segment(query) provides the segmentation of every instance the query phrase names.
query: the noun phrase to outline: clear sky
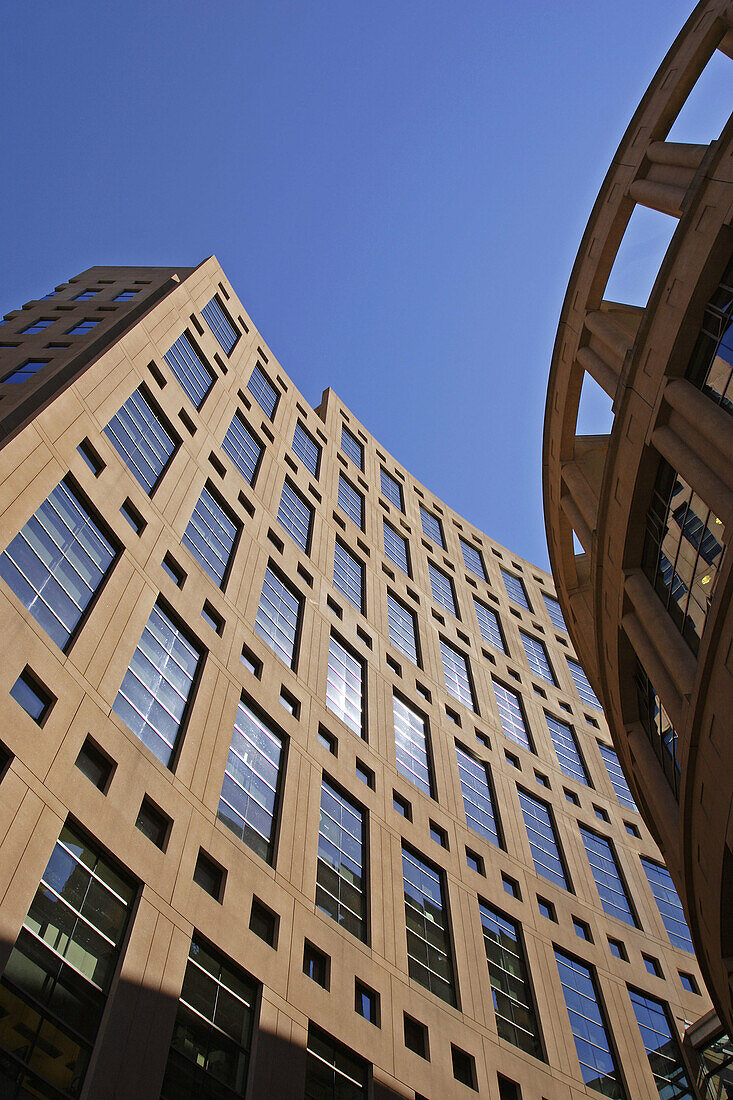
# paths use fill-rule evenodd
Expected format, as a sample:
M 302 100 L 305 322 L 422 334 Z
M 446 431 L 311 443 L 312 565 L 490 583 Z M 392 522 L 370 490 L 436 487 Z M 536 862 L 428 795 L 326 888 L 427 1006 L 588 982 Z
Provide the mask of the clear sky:
M 123 4 L 82 0 L 5 0 L 1 43 L 3 264 L 0 268 L 0 313 L 16 307 L 91 265 L 192 265 L 214 252 L 283 368 L 314 405 L 328 384 L 408 470 L 478 527 L 540 566 L 547 562 L 541 504 L 540 451 L 546 380 L 559 311 L 580 237 L 609 162 L 646 85 L 693 7 L 690 0 L 520 0 L 499 4 L 491 0 L 128 0 Z M 728 115 L 733 86 L 717 71 L 687 115 L 681 139 L 710 141 L 708 107 Z M 641 237 L 620 273 L 630 284 L 643 277 L 647 251 L 665 235 L 653 220 L 641 223 Z

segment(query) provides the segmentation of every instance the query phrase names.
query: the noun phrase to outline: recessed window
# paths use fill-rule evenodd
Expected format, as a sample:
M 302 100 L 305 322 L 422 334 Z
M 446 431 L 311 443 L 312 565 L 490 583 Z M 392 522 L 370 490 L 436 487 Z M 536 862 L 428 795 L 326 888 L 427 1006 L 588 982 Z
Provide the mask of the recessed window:
M 97 320 L 85 319 L 66 332 L 66 335 L 82 335 L 87 334 L 95 328 L 100 322 Z
M 280 693 L 279 701 L 286 711 L 296 718 L 298 718 L 300 711 L 300 702 L 283 686 Z
M 429 826 L 431 839 L 437 843 L 442 847 L 446 849 L 448 848 L 448 839 L 446 831 L 440 826 L 431 820 Z
M 609 816 L 605 809 L 602 808 L 595 804 L 594 803 L 593 808 L 596 817 L 601 820 L 607 823 L 610 821 Z
M 339 475 L 337 504 L 342 510 L 360 529 L 364 531 L 364 496 L 340 473 Z
M 298 637 L 302 605 L 302 597 L 275 570 L 271 565 L 267 565 L 255 624 L 255 631 L 274 651 L 287 666 L 294 667 L 296 662 Z
M 135 824 L 137 829 L 158 848 L 162 851 L 166 850 L 172 824 L 171 818 L 166 814 L 146 795 L 143 799 Z
M 453 1075 L 456 1080 L 474 1090 L 477 1090 L 476 1070 L 474 1057 L 452 1044 L 451 1045 L 451 1053 L 452 1059 Z
M 425 1060 L 430 1060 L 429 1049 L 429 1035 L 427 1027 L 407 1014 L 403 1012 L 404 1032 L 404 1043 L 406 1048 L 412 1051 Z
M 640 832 L 637 826 L 633 823 L 626 821 L 624 821 L 625 828 L 627 833 L 632 836 L 636 838 L 640 838 Z
M 27 665 L 10 690 L 10 695 L 37 724 L 42 726 L 47 718 L 56 700 L 40 682 L 28 667 Z
M 291 537 L 299 548 L 307 554 L 309 549 L 314 510 L 290 481 L 285 479 L 282 491 L 277 518 L 279 524 Z
M 54 323 L 54 319 L 38 319 L 25 328 L 21 330 L 21 334 L 26 335 L 36 334 L 43 331 Z
M 397 792 L 393 790 L 393 807 L 396 812 L 408 820 L 412 820 L 412 812 L 410 803 Z
M 547 776 L 535 770 L 535 778 L 538 784 L 546 788 L 550 788 L 550 782 Z
M 587 922 L 577 917 L 573 917 L 572 920 L 575 932 L 578 937 L 592 943 L 592 937 L 590 927 Z
M 366 1020 L 378 1027 L 380 1026 L 380 998 L 378 993 L 357 979 L 355 981 L 355 1011 Z
M 505 892 L 506 893 L 515 898 L 521 900 L 521 892 L 518 882 L 506 873 L 502 873 L 502 885 Z
M 194 870 L 193 881 L 218 902 L 221 903 L 224 889 L 225 875 L 224 869 L 209 856 L 202 848 L 199 852 Z
M 355 773 L 358 779 L 371 789 L 374 789 L 375 783 L 375 775 L 372 769 L 371 769 L 357 758 L 355 765 Z
M 658 959 L 642 952 L 642 958 L 647 972 L 653 976 L 662 977 L 663 975 L 662 969 Z
M 318 478 L 321 456 L 321 447 L 311 436 L 299 421 L 295 428 L 292 445 L 292 450 L 300 459 L 313 477 Z
M 0 782 L 4 777 L 13 759 L 13 755 L 1 741 L 0 743 Z
M 99 289 L 86 289 L 78 295 L 73 298 L 73 301 L 86 301 L 91 299 L 99 293 Z
M 135 290 L 124 290 L 112 299 L 114 303 L 115 302 L 126 302 L 132 300 L 136 295 L 139 292 Z
M 483 857 L 482 857 L 474 851 L 467 847 L 466 848 L 466 859 L 468 867 L 485 878 L 485 869 Z
M 175 342 L 164 356 L 165 361 L 185 393 L 196 409 L 200 409 L 205 399 L 215 382 L 215 376 L 194 343 L 188 332 L 184 332 Z
M 521 770 L 520 762 L 517 756 L 506 749 L 504 755 L 507 763 L 516 769 Z
M 408 576 L 411 576 L 408 540 L 402 536 L 384 519 L 383 524 L 383 533 L 385 554 L 389 560 Z
M 229 356 L 239 338 L 239 334 L 217 296 L 214 296 L 202 309 L 202 315 L 213 335 L 226 355 Z
M 280 397 L 279 391 L 274 386 L 258 363 L 252 372 L 247 387 L 270 420 L 272 420 Z
M 609 936 L 608 939 L 609 950 L 613 956 L 623 961 L 628 961 L 628 958 L 625 946 L 622 942 Z
M 404 511 L 402 488 L 398 481 L 382 468 L 380 468 L 380 485 L 382 494 L 397 508 L 402 512 Z
M 456 742 L 456 751 L 460 783 L 467 823 L 470 829 L 501 849 L 504 845 L 491 776 L 488 764 L 478 760 L 461 745 Z
M 445 544 L 441 520 L 420 505 L 419 507 L 423 532 L 426 536 L 443 549 L 445 549 Z
M 116 766 L 115 762 L 103 751 L 91 737 L 87 736 L 75 761 L 75 765 L 82 773 L 97 789 L 106 794 Z
M 576 806 L 580 806 L 580 801 L 578 795 L 574 792 L 564 787 L 564 792 L 566 800 L 572 804 Z
M 262 663 L 248 647 L 243 646 L 241 656 L 241 661 L 251 674 L 260 679 L 262 671 Z
M 267 944 L 276 950 L 277 944 L 279 925 L 279 918 L 277 914 L 253 895 L 249 925 L 250 930 Z
M 225 621 L 222 617 L 213 607 L 208 601 L 205 601 L 201 613 L 202 617 L 207 624 L 214 630 L 217 635 L 222 635 L 225 627 Z
M 362 471 L 364 467 L 364 447 L 346 427 L 342 425 L 341 449 L 354 464 Z
M 556 912 L 553 903 L 538 895 L 537 898 L 538 910 L 543 917 L 556 923 L 557 921 Z
M 49 360 L 40 360 L 28 359 L 0 380 L 5 384 L 19 384 L 24 382 L 34 375 L 44 367 L 48 365 Z
M 684 989 L 691 993 L 699 995 L 700 992 L 698 984 L 694 976 L 690 974 L 680 971 L 679 974 L 680 981 Z
M 146 527 L 146 522 L 139 511 L 128 497 L 121 507 L 119 511 L 139 537 Z
M 222 448 L 248 483 L 253 485 L 264 451 L 264 447 L 245 423 L 240 414 L 236 412 L 232 420 L 222 443 Z
M 98 454 L 86 437 L 77 447 L 77 451 L 93 474 L 95 478 L 99 477 L 105 467 L 105 463 Z
M 164 571 L 178 588 L 182 588 L 187 575 L 171 555 L 167 553 L 164 558 L 161 564 Z
M 307 940 L 304 945 L 303 972 L 313 981 L 325 989 L 329 989 L 330 958 Z
M 180 438 L 173 430 L 166 419 L 151 399 L 145 387 L 139 387 L 125 402 L 105 427 L 104 433 L 112 443 L 132 474 L 149 495 L 153 493 L 170 463 L 180 443 Z
M 317 737 L 320 744 L 330 753 L 337 756 L 337 740 L 334 735 L 333 735 L 322 726 L 319 726 L 317 733 Z
M 410 977 L 439 998 L 454 1006 L 457 1002 L 444 872 L 403 844 L 402 849 L 406 933 L 407 939 L 408 971 Z
M 499 1093 L 499 1100 L 522 1100 L 522 1096 L 520 1087 L 518 1083 L 508 1078 L 497 1072 L 497 1081 Z

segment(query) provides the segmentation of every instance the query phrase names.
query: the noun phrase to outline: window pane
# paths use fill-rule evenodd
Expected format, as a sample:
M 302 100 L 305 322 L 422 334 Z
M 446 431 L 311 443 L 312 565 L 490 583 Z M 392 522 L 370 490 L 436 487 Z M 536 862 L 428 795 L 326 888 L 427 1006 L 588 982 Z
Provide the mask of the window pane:
M 363 470 L 364 460 L 364 450 L 362 445 L 346 427 L 342 425 L 341 449 L 352 461 L 361 470 Z
M 318 476 L 321 452 L 321 448 L 310 436 L 298 421 L 295 429 L 292 446 L 293 452 L 298 456 L 309 471 L 314 477 Z
M 213 297 L 202 310 L 202 314 L 206 322 L 225 354 L 229 355 L 238 339 L 239 335 L 216 297 Z
M 479 906 L 497 1026 L 499 1036 L 537 1058 L 543 1059 L 543 1054 L 538 1021 L 533 1000 L 520 925 L 486 903 L 480 902 Z
M 251 433 L 239 415 L 235 413 L 222 444 L 224 451 L 231 459 L 249 484 L 253 483 L 256 471 L 264 449 Z
M 408 963 L 409 976 L 448 1004 L 456 1005 L 452 955 L 446 907 L 444 900 L 442 874 L 403 846 L 402 852 Z
M 543 803 L 520 789 L 518 793 L 535 867 L 538 874 L 565 889 L 571 889 L 566 876 L 554 825 L 549 808 Z
M 532 671 L 541 678 L 554 685 L 555 680 L 545 646 L 540 640 L 520 631 L 520 634 L 528 662 Z
M 465 540 L 459 537 L 459 541 L 461 548 L 466 569 L 486 582 L 487 578 L 482 556 L 479 550 Z
M 277 518 L 281 526 L 288 532 L 299 547 L 307 553 L 309 545 L 313 510 L 289 482 L 284 482 Z
M 301 602 L 299 595 L 293 590 L 268 566 L 266 570 L 255 625 L 255 630 L 287 665 L 292 667 L 294 663 Z
M 457 613 L 453 583 L 450 577 L 449 577 L 430 562 L 428 562 L 428 569 L 430 578 L 433 600 L 442 606 L 453 615 L 457 617 Z
M 104 429 L 106 434 L 137 480 L 150 496 L 158 483 L 176 448 L 176 442 L 165 425 L 160 415 L 142 390 L 138 389 L 127 400 Z
M 629 994 L 658 1091 L 663 1100 L 679 1100 L 694 1096 L 681 1055 L 678 1037 L 670 1021 L 669 1009 L 664 1003 L 649 995 L 629 988 Z
M 363 609 L 363 585 L 364 573 L 362 563 L 343 546 L 340 542 L 336 540 L 334 558 L 334 585 L 361 613 Z
M 642 857 L 641 862 L 671 942 L 675 946 L 694 954 L 692 942 L 682 906 L 667 868 Z
M 432 796 L 432 778 L 428 747 L 427 725 L 424 717 L 394 694 L 393 699 L 394 725 L 397 769 L 407 779 L 429 796 Z
M 564 620 L 559 602 L 553 597 L 545 593 L 542 593 L 548 614 L 554 626 L 561 631 L 567 632 L 567 627 Z
M 410 574 L 408 552 L 408 541 L 400 535 L 385 521 L 383 521 L 383 528 L 385 553 L 389 560 L 409 576 Z
M 380 468 L 380 479 L 382 495 L 401 511 L 404 511 L 402 488 L 398 481 L 382 468 Z
M 571 726 L 553 716 L 546 714 L 546 721 L 558 759 L 561 770 L 567 775 L 588 785 L 588 778 L 586 769 L 578 748 L 575 733 Z
M 281 736 L 250 709 L 243 700 L 239 702 L 217 815 L 238 837 L 267 862 L 271 862 L 275 814 L 282 768 L 283 744 Z
M 476 711 L 476 707 L 470 677 L 467 657 L 441 638 L 440 643 L 444 674 L 447 691 L 468 708 Z
M 441 521 L 435 516 L 420 505 L 420 512 L 423 530 L 424 534 L 444 550 L 445 546 Z
M 504 847 L 500 834 L 498 819 L 495 807 L 493 790 L 490 784 L 488 765 L 475 759 L 456 743 L 456 748 L 459 776 L 468 827 L 500 848 Z
M 316 892 L 316 905 L 359 939 L 366 940 L 364 861 L 364 812 L 323 779 L 322 783 Z
M 598 741 L 598 746 L 614 790 L 620 803 L 633 810 L 638 811 L 623 773 L 616 753 L 614 749 Z
M 626 888 L 621 876 L 613 846 L 609 840 L 580 825 L 580 831 L 604 911 L 608 914 L 634 927 L 639 927 L 632 910 Z
M 507 650 L 499 617 L 497 613 L 479 601 L 474 598 L 474 605 L 482 639 L 502 652 L 507 654 Z
M 598 699 L 593 690 L 584 671 L 579 663 L 571 658 L 567 657 L 567 664 L 572 677 L 581 699 L 584 703 L 598 709 L 602 709 L 601 704 Z
M 270 419 L 272 419 L 279 399 L 279 393 L 272 384 L 258 364 L 252 372 L 247 387 Z
M 594 976 L 591 970 L 574 958 L 555 948 L 555 955 L 579 1062 L 582 1078 L 586 1085 L 615 1100 L 625 1100 L 625 1091 L 610 1043 L 609 1035 L 599 1000 Z
M 326 701 L 326 706 L 359 736 L 363 738 L 363 714 L 362 701 L 364 685 L 364 666 L 362 661 L 345 648 L 335 637 L 331 635 L 329 643 L 329 656 Z
M 531 610 L 527 597 L 523 581 L 520 578 L 501 569 L 501 572 L 508 595 L 513 602 L 526 609 Z
M 310 1023 L 308 1033 L 308 1041 L 306 1061 L 306 1076 L 304 1100 L 367 1100 L 371 1067 L 353 1052 Z
M 653 686 L 641 664 L 637 660 L 636 677 L 637 696 L 639 707 L 639 716 L 646 735 L 653 747 L 674 795 L 678 800 L 681 777 L 681 769 L 677 753 L 677 734 Z
M 506 736 L 531 752 L 534 750 L 529 734 L 519 696 L 514 692 L 493 679 L 493 685 L 503 731 Z
M 164 356 L 166 362 L 179 382 L 185 393 L 197 409 L 201 407 L 214 382 L 211 372 L 200 357 L 187 334 L 183 333 Z
M 235 523 L 214 497 L 208 488 L 204 487 L 182 539 L 183 545 L 187 547 L 218 585 L 222 586 L 229 562 L 239 530 L 239 525 Z
M 338 505 L 355 524 L 362 530 L 364 526 L 363 515 L 364 498 L 340 473 L 339 477 L 338 494 Z
M 418 665 L 416 627 L 415 616 L 388 592 L 387 596 L 389 637 L 390 643 L 411 660 L 414 664 Z

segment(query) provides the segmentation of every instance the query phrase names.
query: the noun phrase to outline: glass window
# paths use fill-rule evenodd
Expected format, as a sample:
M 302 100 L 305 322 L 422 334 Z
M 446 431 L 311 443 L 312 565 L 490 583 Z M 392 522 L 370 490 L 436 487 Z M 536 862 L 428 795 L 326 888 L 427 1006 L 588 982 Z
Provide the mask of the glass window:
M 237 342 L 239 335 L 217 297 L 213 297 L 202 309 L 202 314 L 209 328 L 224 352 L 228 356 Z
M 408 965 L 408 971 L 411 978 L 449 1004 L 456 1005 L 456 996 L 447 909 L 444 901 L 443 874 L 404 846 L 402 850 Z
M 534 748 L 530 736 L 519 695 L 496 680 L 492 681 L 503 732 L 509 738 L 529 751 L 534 753 Z
M 508 595 L 511 600 L 518 605 L 528 610 L 531 610 L 527 597 L 526 591 L 523 580 L 501 568 L 501 572 Z
M 446 688 L 449 693 L 465 706 L 475 711 L 477 710 L 471 681 L 468 658 L 440 637 L 440 644 Z
M 112 569 L 118 549 L 106 536 L 99 525 L 66 480 L 58 484 L 0 556 L 0 574 L 24 606 L 61 649 L 68 646 L 93 598 Z
M 94 297 L 100 292 L 99 289 L 87 289 L 82 292 L 74 297 L 73 301 L 85 301 L 89 300 Z
M 484 581 L 488 580 L 481 552 L 475 547 L 462 538 L 458 537 L 461 548 L 466 569 Z
M 0 1016 L 3 1022 L 0 1039 L 4 1051 L 2 1081 L 9 1089 L 8 1096 L 36 1096 L 79 1095 L 119 959 L 137 889 L 132 879 L 97 845 L 68 825 L 64 824 L 0 981 Z
M 81 335 L 86 334 L 93 330 L 100 322 L 98 320 L 86 319 L 80 322 L 75 326 L 66 332 L 66 335 Z
M 393 698 L 393 709 L 397 770 L 413 784 L 429 796 L 433 795 L 432 769 L 430 759 L 427 722 L 426 718 L 394 693 Z
M 508 653 L 499 616 L 496 612 L 474 597 L 474 606 L 482 638 L 489 644 L 505 654 Z
M 113 302 L 126 302 L 130 301 L 137 295 L 138 291 L 134 290 L 124 290 L 117 295 L 113 298 Z
M 363 661 L 340 643 L 332 634 L 329 641 L 329 652 L 326 706 L 360 737 L 364 736 L 363 702 L 365 683 L 365 669 Z
M 248 483 L 253 484 L 255 476 L 264 449 L 237 412 L 231 422 L 222 444 L 223 449 L 233 462 Z
M 604 912 L 634 927 L 639 926 L 633 911 L 625 884 L 622 878 L 615 852 L 611 841 L 593 832 L 582 825 L 579 825 L 581 835 Z
M 388 591 L 387 596 L 389 639 L 391 644 L 411 660 L 415 664 L 419 666 L 416 621 L 414 613 L 408 609 Z
M 209 487 L 205 485 L 181 541 L 220 587 L 224 587 L 224 581 L 241 526 L 215 497 Z
M 396 507 L 402 512 L 404 512 L 403 494 L 401 485 L 395 478 L 382 468 L 380 468 L 380 475 L 381 493 Z
M 181 992 L 160 1100 L 179 1100 L 183 1097 L 244 1097 L 247 1079 L 258 990 L 257 982 L 194 932 Z
M 551 684 L 555 685 L 555 680 L 544 643 L 540 640 L 521 631 L 519 631 L 529 666 L 534 673 Z
M 428 562 L 428 569 L 430 578 L 433 600 L 441 605 L 451 614 L 457 617 L 457 610 L 453 583 L 450 577 L 430 562 Z
M 567 664 L 579 695 L 583 703 L 601 710 L 602 706 L 594 692 L 583 669 L 579 663 L 570 657 L 566 657 Z
M 555 955 L 578 1057 L 583 1081 L 588 1086 L 615 1100 L 625 1100 L 626 1095 L 621 1076 L 611 1045 L 610 1033 L 605 1020 L 593 971 L 578 960 L 556 948 Z
M 662 1100 L 680 1100 L 694 1096 L 682 1058 L 677 1033 L 672 1024 L 668 1006 L 648 994 L 629 988 L 629 994 L 657 1089 Z
M 563 773 L 589 786 L 588 774 L 578 746 L 575 732 L 570 725 L 546 713 L 546 721 L 558 759 L 559 764 Z
M 184 332 L 163 357 L 188 397 L 197 409 L 201 408 L 206 397 L 215 382 L 210 369 L 204 362 L 187 333 Z
M 299 421 L 295 428 L 292 445 L 292 450 L 301 460 L 313 477 L 317 478 L 319 473 L 321 454 L 321 447 L 313 439 Z
M 275 573 L 272 567 L 267 565 L 254 629 L 285 663 L 291 667 L 295 666 L 297 640 L 301 607 L 301 596 Z
M 53 324 L 53 319 L 38 319 L 20 331 L 22 335 L 28 335 L 40 333 Z
M 105 427 L 104 431 L 134 476 L 148 494 L 152 495 L 179 443 L 142 387 L 133 393 Z
M 222 787 L 218 810 L 218 818 L 266 862 L 272 863 L 275 820 L 284 760 L 284 740 L 273 726 L 259 717 L 242 699 L 238 706 Z
M 618 799 L 621 804 L 633 810 L 638 811 L 625 778 L 617 755 L 614 749 L 598 741 L 600 753 L 603 759 L 611 782 Z
M 652 745 L 674 795 L 678 801 L 681 776 L 681 770 L 677 754 L 677 734 L 653 686 L 641 664 L 637 661 L 636 673 L 635 677 L 640 720 L 647 737 Z
M 535 867 L 538 874 L 566 890 L 571 888 L 566 874 L 553 820 L 549 806 L 518 788 L 518 793 Z
M 328 914 L 341 926 L 361 940 L 366 940 L 366 919 L 364 851 L 365 817 L 364 811 L 323 778 L 321 788 L 321 799 L 316 890 L 316 906 Z
M 383 529 L 385 553 L 388 559 L 407 575 L 410 576 L 408 540 L 396 532 L 394 528 L 383 520 Z
M 304 1100 L 367 1100 L 371 1067 L 351 1050 L 314 1026 L 309 1024 L 306 1063 L 306 1075 Z
M 163 764 L 170 765 L 188 706 L 195 678 L 204 657 L 200 645 L 191 642 L 157 604 L 153 608 L 114 703 L 112 709 Z
M 41 361 L 37 360 L 27 359 L 22 364 L 0 380 L 4 384 L 19 384 L 25 382 L 29 378 L 33 376 L 44 367 L 48 365 L 49 360 L 45 360 Z
M 533 998 L 520 924 L 487 903 L 478 901 L 498 1033 L 500 1037 L 539 1059 L 543 1059 L 539 1025 Z
M 360 529 L 364 530 L 364 497 L 350 483 L 343 475 L 339 473 L 338 496 L 338 505 L 346 514 Z
M 277 518 L 279 523 L 291 536 L 297 545 L 306 553 L 308 553 L 313 515 L 313 510 L 291 483 L 287 479 L 284 483 Z
M 498 847 L 504 848 L 488 765 L 479 761 L 456 742 L 456 749 L 459 777 L 468 827 Z
M 37 724 L 42 726 L 55 701 L 50 694 L 39 682 L 27 667 L 25 668 L 10 689 L 9 694 Z M 0 776 L 2 773 L 2 766 L 0 766 Z
M 441 548 L 445 549 L 445 545 L 442 524 L 440 519 L 428 511 L 420 504 L 420 511 L 423 533 Z
M 341 449 L 361 471 L 364 465 L 364 450 L 363 446 L 359 441 L 346 427 L 342 425 Z
M 364 566 L 340 541 L 336 540 L 334 556 L 334 587 L 344 595 L 358 611 L 363 613 L 364 607 Z
M 567 629 L 559 602 L 557 599 L 543 592 L 543 597 L 549 617 L 556 629 L 567 632 Z
M 674 946 L 694 954 L 692 942 L 682 906 L 667 868 L 643 857 L 641 862 L 671 942 Z
M 280 395 L 258 363 L 251 374 L 247 387 L 253 395 L 260 406 L 272 421 L 278 403 Z

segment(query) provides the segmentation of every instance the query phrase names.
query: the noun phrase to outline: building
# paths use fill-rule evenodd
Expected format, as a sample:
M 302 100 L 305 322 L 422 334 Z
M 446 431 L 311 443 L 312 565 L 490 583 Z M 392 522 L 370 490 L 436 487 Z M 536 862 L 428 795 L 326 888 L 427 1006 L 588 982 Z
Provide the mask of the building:
M 684 1027 L 710 1008 L 674 889 L 620 770 L 597 699 L 576 659 L 549 576 L 481 534 L 404 470 L 329 389 L 316 410 L 308 405 L 262 339 L 213 257 L 192 269 L 90 269 L 7 317 L 1 330 L 0 597 L 6 644 L 0 679 L 3 766 L 0 785 L 0 1091 L 4 1097 L 178 1098 L 450 1098 L 478 1094 L 498 1100 L 565 1100 L 598 1091 L 622 1099 L 691 1095 L 681 1040 Z
M 733 116 L 713 143 L 694 145 L 665 140 L 708 65 L 727 64 L 733 55 L 733 6 L 716 0 L 699 3 L 656 74 L 626 132 L 593 209 L 570 280 L 555 345 L 545 418 L 544 481 L 546 520 L 552 568 L 573 643 L 608 716 L 623 769 L 681 894 L 705 978 L 721 1019 L 733 1027 L 733 740 L 731 726 L 733 617 L 731 599 L 733 561 L 727 549 L 733 518 L 732 323 L 733 311 Z M 603 295 L 634 211 L 639 204 L 669 216 L 670 240 L 646 303 L 631 305 L 606 300 Z M 582 387 L 598 384 L 613 403 L 613 425 L 607 436 L 577 435 L 577 415 Z

